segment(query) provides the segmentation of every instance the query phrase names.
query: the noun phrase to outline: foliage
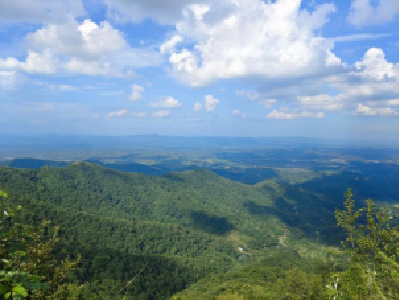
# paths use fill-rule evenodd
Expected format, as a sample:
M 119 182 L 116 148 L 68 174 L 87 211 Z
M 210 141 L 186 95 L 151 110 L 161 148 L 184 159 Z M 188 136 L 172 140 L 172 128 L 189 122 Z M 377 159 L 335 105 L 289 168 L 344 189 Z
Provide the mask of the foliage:
M 83 286 L 79 293 L 86 299 L 91 299 L 92 295 L 105 299 L 108 293 L 115 293 L 140 271 L 144 264 L 148 264 L 141 276 L 121 294 L 131 299 L 135 297 L 141 299 L 164 299 L 184 289 L 189 285 L 208 275 L 217 274 L 245 264 L 265 255 L 276 246 L 283 235 L 287 235 L 287 243 L 296 238 L 296 233 L 283 223 L 288 216 L 294 216 L 298 225 L 313 218 L 294 213 L 293 206 L 283 198 L 285 191 L 274 182 L 272 190 L 264 186 L 250 186 L 224 179 L 206 170 L 174 173 L 159 177 L 152 177 L 140 174 L 122 173 L 87 163 L 80 163 L 61 168 L 43 168 L 36 170 L 2 168 L 0 172 L 0 187 L 8 190 L 11 202 L 17 201 L 25 207 L 19 219 L 29 224 L 38 225 L 44 220 L 49 219 L 63 228 L 59 231 L 60 242 L 70 255 L 82 254 L 82 260 L 74 274 L 74 280 Z M 288 211 L 287 206 L 275 206 L 273 198 L 280 198 L 279 203 L 284 202 L 292 208 Z M 239 259 L 241 254 L 237 247 L 244 247 L 248 257 L 243 260 Z M 251 208 L 246 204 L 250 198 L 253 204 Z M 237 236 L 232 237 L 231 232 L 237 232 Z
M 395 287 L 398 262 L 398 234 L 387 215 L 379 211 L 369 201 L 366 208 L 358 209 L 350 193 L 345 204 L 345 211 L 336 211 L 337 223 L 343 227 L 348 235 L 345 255 L 334 260 L 338 264 L 333 273 L 329 261 L 324 260 L 326 245 L 317 244 L 327 238 L 333 245 L 338 237 L 332 211 L 337 202 L 327 196 L 310 192 L 297 186 L 288 186 L 267 180 L 252 186 L 224 179 L 207 170 L 198 170 L 155 176 L 119 172 L 88 163 L 76 163 L 63 168 L 44 167 L 36 170 L 0 168 L 0 188 L 8 191 L 7 212 L 16 211 L 4 233 L 16 230 L 16 240 L 21 241 L 20 235 L 22 231 L 32 237 L 24 240 L 24 254 L 15 268 L 28 274 L 42 285 L 32 289 L 20 283 L 31 299 L 268 299 L 364 299 L 372 293 L 378 299 L 392 299 L 398 292 Z M 312 243 L 314 255 L 307 255 Z M 60 226 L 53 228 L 47 220 Z M 77 265 L 78 253 L 83 256 Z M 18 204 L 25 208 L 18 211 Z
M 314 260 L 302 259 L 296 252 L 286 249 L 271 249 L 268 256 L 261 260 L 223 274 L 212 275 L 205 278 L 192 285 L 187 289 L 175 295 L 171 300 L 181 300 L 198 299 L 202 300 L 229 299 L 239 299 L 254 300 L 269 299 L 273 300 L 284 299 L 290 300 L 301 299 L 324 299 L 327 294 L 323 284 L 328 275 L 324 270 L 329 269 L 326 265 Z
M 343 228 L 347 234 L 346 240 L 342 242 L 343 247 L 350 258 L 350 266 L 347 271 L 335 276 L 334 280 L 338 286 L 336 292 L 340 299 L 398 299 L 399 295 L 399 227 L 393 225 L 392 215 L 386 210 L 378 210 L 371 200 L 367 200 L 367 206 L 359 209 L 355 209 L 355 202 L 350 188 L 346 193 L 345 210 L 336 210 L 335 215 L 339 226 Z
M 398 286 L 398 247 L 399 243 L 398 226 L 394 226 L 390 214 L 386 211 L 377 210 L 372 201 L 367 200 L 367 206 L 356 210 L 351 189 L 346 192 L 345 210 L 336 210 L 335 214 L 337 219 L 338 225 L 346 231 L 347 237 L 343 243 L 345 251 L 341 253 L 332 253 L 333 263 L 322 264 L 317 261 L 308 260 L 281 250 L 279 255 L 271 255 L 276 262 L 272 264 L 269 260 L 258 261 L 250 265 L 222 274 L 209 276 L 199 281 L 180 293 L 175 295 L 171 300 L 180 300 L 199 299 L 203 300 L 244 299 L 248 300 L 259 299 L 316 299 L 357 300 L 372 299 L 376 300 L 391 299 L 398 299 L 399 295 Z
M 2 211 L 0 222 L 0 297 L 7 299 L 51 299 L 74 299 L 74 297 L 71 298 L 74 287 L 66 283 L 66 278 L 73 268 L 78 264 L 79 260 L 71 261 L 68 257 L 60 261 L 61 255 L 52 253 L 59 240 L 57 236 L 58 231 L 58 227 L 51 228 L 49 221 L 43 221 L 40 225 L 35 228 L 31 226 L 23 224 L 17 220 L 18 214 L 21 214 L 22 207 L 18 205 L 16 211 L 5 201 L 8 195 L 4 192 L 0 190 L 0 211 Z

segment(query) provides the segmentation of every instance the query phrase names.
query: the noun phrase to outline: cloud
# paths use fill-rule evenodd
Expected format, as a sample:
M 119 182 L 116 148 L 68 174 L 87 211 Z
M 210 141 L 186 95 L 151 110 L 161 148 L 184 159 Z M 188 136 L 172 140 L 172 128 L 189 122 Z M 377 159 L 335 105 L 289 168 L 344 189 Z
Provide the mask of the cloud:
M 261 94 L 255 91 L 241 90 L 236 90 L 235 93 L 238 96 L 243 96 L 248 99 L 252 101 L 255 101 L 260 99 L 261 98 Z
M 170 115 L 170 111 L 156 111 L 158 112 L 154 112 L 152 115 L 152 117 L 164 117 Z
M 277 103 L 276 102 L 276 99 L 263 99 L 259 101 L 258 101 L 263 107 L 264 108 L 269 108 L 273 106 L 273 104 Z
M 255 91 L 241 90 L 237 90 L 236 89 L 235 94 L 239 96 L 243 96 L 250 100 L 250 101 L 259 103 L 265 108 L 269 108 L 273 106 L 276 102 L 276 99 L 263 99 L 263 95 Z
M 239 110 L 233 110 L 232 113 L 233 116 L 238 116 L 240 114 Z
M 366 105 L 375 107 L 376 106 L 399 106 L 399 99 L 390 99 L 390 100 L 372 101 L 366 103 Z
M 86 13 L 82 3 L 80 0 L 42 0 L 38 1 L 26 0 L 15 0 L 11 1 L 2 1 L 0 12 L 0 22 L 33 22 L 37 23 L 50 22 L 61 22 L 65 21 L 72 16 L 75 17 L 84 16 Z
M 195 3 L 208 2 L 204 0 L 176 0 L 172 1 L 158 0 L 106 0 L 104 1 L 107 6 L 107 17 L 118 22 L 139 22 L 147 18 L 150 18 L 159 23 L 171 25 L 182 18 L 182 10 L 188 5 Z
M 398 64 L 391 63 L 386 60 L 383 50 L 378 48 L 369 48 L 366 52 L 362 59 L 354 63 L 354 65 L 347 68 L 347 72 L 329 77 L 322 81 L 332 89 L 337 90 L 338 95 L 331 95 L 324 93 L 317 93 L 313 95 L 305 95 L 301 92 L 297 97 L 297 103 L 306 109 L 319 110 L 339 110 L 352 109 L 358 103 L 382 103 L 394 103 L 392 99 L 398 99 L 399 91 L 399 73 Z
M 142 118 L 147 116 L 147 112 L 134 112 L 133 111 L 132 116 Z
M 396 111 L 389 107 L 382 107 L 384 108 L 376 107 L 375 108 L 359 103 L 356 108 L 355 113 L 356 114 L 360 115 L 375 116 L 396 116 L 398 115 L 398 111 Z
M 289 78 L 261 79 L 254 82 L 260 86 L 259 91 L 241 90 L 236 90 L 236 95 L 245 97 L 254 102 L 259 103 L 267 107 L 271 107 L 278 98 L 280 104 L 301 110 L 310 111 L 339 111 L 352 112 L 357 103 L 382 102 L 398 99 L 399 95 L 399 65 L 388 61 L 382 49 L 376 48 L 370 48 L 365 53 L 357 62 L 343 66 L 340 72 L 336 74 L 326 74 L 320 77 L 302 77 L 295 79 Z
M 233 117 L 234 115 L 235 117 L 240 115 L 240 111 L 238 110 L 233 110 L 232 113 Z M 247 116 L 247 114 L 242 114 L 241 116 L 242 118 L 246 118 Z
M 325 116 L 326 115 L 322 112 L 318 112 L 316 113 L 307 111 L 303 111 L 300 113 L 288 113 L 282 112 L 275 110 L 274 110 L 268 114 L 267 117 L 267 118 L 274 119 L 289 119 L 308 118 L 324 118 Z
M 93 117 L 91 118 L 98 119 L 100 118 L 100 115 L 98 114 L 95 114 L 91 116 Z
M 333 41 L 336 42 L 347 42 L 360 41 L 378 39 L 392 36 L 393 34 L 388 33 L 376 34 L 365 33 L 361 33 L 359 34 L 352 34 L 344 36 L 340 36 L 332 38 Z
M 215 98 L 211 95 L 206 95 L 205 98 L 205 103 L 204 108 L 205 106 L 206 111 L 213 111 L 218 104 L 219 104 L 219 100 Z
M 168 97 L 164 100 L 159 102 L 149 103 L 149 106 L 152 107 L 165 107 L 169 108 L 180 107 L 181 105 L 178 100 L 173 98 L 174 97 Z
M 334 96 L 327 94 L 317 94 L 319 95 L 309 96 L 298 96 L 297 98 L 299 103 L 304 107 L 308 109 L 319 110 L 339 110 L 344 108 L 345 106 L 345 101 L 347 98 L 347 96 L 342 94 L 340 95 Z
M 387 79 L 398 77 L 398 65 L 389 62 L 385 59 L 385 55 L 382 49 L 378 48 L 370 48 L 365 54 L 362 60 L 355 63 L 356 69 L 360 71 L 359 75 L 367 78 L 381 81 L 387 78 Z
M 110 112 L 108 113 L 108 117 L 121 117 L 127 114 L 129 112 L 125 109 L 121 109 L 123 110 L 112 112 Z
M 15 71 L 0 71 L 0 91 L 3 90 L 8 90 L 6 91 L 14 90 L 16 87 L 18 83 L 18 73 Z
M 142 97 L 142 93 L 144 92 L 144 88 L 142 86 L 138 85 L 134 84 L 136 85 L 132 85 L 132 92 L 129 98 L 132 101 L 136 101 L 141 99 Z
M 76 57 L 85 58 L 99 59 L 108 54 L 114 53 L 128 46 L 121 32 L 113 27 L 109 22 L 103 21 L 98 25 L 93 21 L 86 19 L 80 25 L 77 21 L 73 20 L 63 24 L 49 24 L 34 32 L 26 35 L 25 41 L 29 48 L 35 51 L 41 51 L 41 49 L 51 49 L 53 53 L 58 54 Z
M 203 105 L 202 103 L 198 102 L 196 102 L 193 107 L 193 110 L 196 111 L 200 111 L 202 109 Z
M 64 73 L 81 74 L 93 76 L 124 77 L 131 77 L 134 73 L 132 69 L 158 65 L 161 61 L 161 55 L 153 49 L 131 48 L 121 32 L 113 27 L 107 20 L 98 24 L 88 19 L 80 23 L 71 18 L 66 22 L 48 24 L 33 32 L 27 34 L 24 39 L 24 45 L 28 51 L 28 56 L 22 61 L 12 57 L 0 59 L 0 69 L 19 70 L 29 73 L 40 73 L 47 74 Z
M 399 90 L 399 70 L 398 64 L 391 63 L 386 60 L 382 49 L 376 48 L 372 48 L 367 51 L 362 59 L 354 64 L 354 68 L 347 73 L 329 78 L 327 82 L 330 86 L 336 89 L 339 89 L 341 94 L 343 94 L 353 103 L 369 101 L 376 101 L 389 100 L 398 98 Z
M 64 70 L 70 73 L 82 74 L 92 76 L 114 76 L 119 77 L 123 75 L 110 68 L 110 64 L 97 61 L 89 61 L 81 60 L 76 58 L 72 58 L 71 60 L 66 63 L 63 67 Z
M 27 58 L 23 61 L 19 61 L 15 58 L 9 57 L 5 59 L 0 58 L 0 69 L 7 70 L 15 70 L 24 71 L 28 73 L 32 73 L 53 74 L 57 72 L 58 64 L 58 60 L 50 50 L 46 49 L 43 52 L 39 53 L 33 51 L 29 51 Z
M 373 4 L 371 0 L 353 0 L 351 4 L 350 12 L 348 18 L 349 22 L 355 26 L 360 27 L 365 26 L 378 25 L 382 25 L 391 21 L 395 18 L 399 11 L 399 0 L 377 0 L 378 4 Z
M 179 43 L 183 41 L 183 39 L 181 36 L 177 35 L 176 35 L 171 38 L 163 43 L 160 47 L 160 52 L 164 54 L 173 52 L 175 50 L 175 46 Z
M 68 85 L 62 84 L 55 84 L 50 82 L 44 81 L 35 81 L 34 84 L 36 85 L 45 87 L 50 90 L 58 92 L 58 91 L 65 92 L 70 92 L 79 91 L 79 87 L 75 86 Z
M 210 4 L 187 6 L 184 11 L 184 20 L 177 23 L 176 28 L 176 34 L 183 38 L 183 42 L 194 42 L 193 47 L 183 48 L 172 53 L 169 58 L 173 74 L 187 84 L 194 86 L 202 86 L 219 79 L 239 78 L 246 77 L 279 78 L 309 76 L 333 70 L 340 66 L 340 61 L 331 51 L 334 42 L 315 34 L 315 31 L 321 28 L 327 22 L 329 14 L 335 11 L 335 6 L 331 4 L 321 4 L 311 13 L 300 9 L 301 0 L 268 2 L 260 0 L 237 1 L 227 0 L 224 5 Z M 334 56 L 335 64 L 331 63 Z

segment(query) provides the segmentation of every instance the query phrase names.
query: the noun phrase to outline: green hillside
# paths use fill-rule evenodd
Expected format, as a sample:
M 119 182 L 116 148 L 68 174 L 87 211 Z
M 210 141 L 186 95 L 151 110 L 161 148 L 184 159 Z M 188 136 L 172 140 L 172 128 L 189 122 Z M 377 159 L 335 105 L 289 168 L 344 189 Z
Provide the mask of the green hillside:
M 272 182 L 264 182 L 254 187 L 222 178 L 207 170 L 199 170 L 168 174 L 158 177 L 134 173 L 124 173 L 87 163 L 75 163 L 64 168 L 18 169 L 4 167 L 0 169 L 0 188 L 8 193 L 10 202 L 24 206 L 24 222 L 37 223 L 42 219 L 48 219 L 61 226 L 62 241 L 73 253 L 82 253 L 83 259 L 76 280 L 86 283 L 82 291 L 87 295 L 101 294 L 101 289 L 116 291 L 147 263 L 146 273 L 126 291 L 126 295 L 136 295 L 134 299 L 163 299 L 183 289 L 188 285 L 209 274 L 224 272 L 264 258 L 278 248 L 290 248 L 299 250 L 303 255 L 309 254 L 307 247 L 315 249 L 317 244 L 310 239 L 312 223 L 316 223 L 321 216 L 303 215 L 302 201 L 319 201 L 300 191 L 297 195 L 291 190 Z M 332 216 L 324 222 L 323 227 L 333 220 Z
M 22 205 L 21 221 L 27 224 L 35 225 L 46 219 L 60 226 L 61 246 L 72 256 L 82 255 L 82 259 L 71 280 L 81 286 L 80 293 L 83 299 L 133 299 L 212 299 L 216 295 L 231 298 L 238 293 L 249 297 L 237 299 L 263 299 L 260 295 L 268 295 L 274 299 L 282 292 L 297 293 L 293 290 L 285 290 L 284 278 L 304 277 L 306 281 L 324 282 L 327 278 L 318 269 L 321 265 L 327 271 L 327 252 L 335 249 L 340 238 L 333 213 L 342 199 L 336 203 L 321 194 L 311 194 L 299 187 L 283 185 L 270 181 L 249 185 L 223 178 L 210 171 L 204 169 L 154 176 L 132 173 L 124 173 L 89 163 L 75 163 L 62 168 L 18 169 L 6 167 L 0 167 L 0 189 L 8 194 L 7 202 L 12 206 Z M 319 295 L 314 286 L 310 292 L 307 286 L 300 287 L 313 295 Z M 140 272 L 140 276 L 125 288 L 120 289 Z

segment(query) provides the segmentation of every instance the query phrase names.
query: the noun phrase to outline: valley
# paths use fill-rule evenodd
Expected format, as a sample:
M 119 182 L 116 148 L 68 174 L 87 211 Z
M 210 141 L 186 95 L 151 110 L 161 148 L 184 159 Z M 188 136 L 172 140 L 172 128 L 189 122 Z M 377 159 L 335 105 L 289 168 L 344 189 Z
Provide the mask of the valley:
M 239 295 L 247 295 L 245 299 L 264 299 L 266 294 L 275 299 L 288 287 L 282 280 L 293 280 L 298 276 L 320 281 L 321 295 L 324 291 L 322 281 L 326 280 L 332 265 L 329 257 L 339 252 L 343 234 L 336 224 L 334 210 L 343 207 L 343 192 L 351 186 L 358 206 L 363 206 L 365 199 L 371 197 L 379 204 L 394 207 L 398 204 L 398 163 L 391 149 L 384 151 L 335 149 L 335 156 L 313 149 L 293 150 L 289 149 L 272 149 L 222 151 L 218 150 L 170 152 L 154 153 L 143 152 L 112 157 L 97 157 L 79 161 L 42 160 L 35 158 L 19 158 L 3 161 L 0 170 L 0 189 L 8 194 L 7 202 L 12 206 L 22 205 L 20 221 L 34 225 L 46 219 L 60 227 L 61 246 L 74 257 L 82 254 L 82 259 L 71 280 L 82 287 L 80 292 L 82 299 L 104 299 L 115 294 L 115 299 L 202 299 L 224 299 L 222 295 Z M 140 271 L 140 276 L 121 292 L 118 291 Z

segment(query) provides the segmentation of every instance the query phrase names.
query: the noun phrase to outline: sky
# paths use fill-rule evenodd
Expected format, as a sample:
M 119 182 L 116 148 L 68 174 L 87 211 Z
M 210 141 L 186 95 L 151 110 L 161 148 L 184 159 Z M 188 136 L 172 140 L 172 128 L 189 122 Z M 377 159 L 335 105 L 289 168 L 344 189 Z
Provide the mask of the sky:
M 299 136 L 333 138 L 382 139 L 397 140 L 399 135 L 399 4 L 397 0 L 339 0 L 333 1 L 311 0 L 169 0 L 0 0 L 0 134 L 39 134 L 120 135 L 153 134 L 195 136 Z

